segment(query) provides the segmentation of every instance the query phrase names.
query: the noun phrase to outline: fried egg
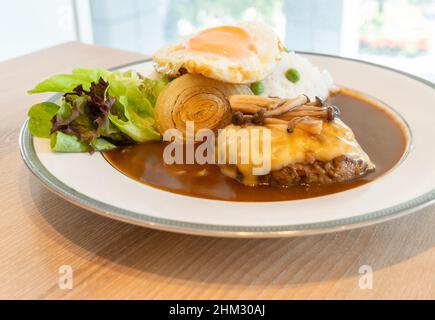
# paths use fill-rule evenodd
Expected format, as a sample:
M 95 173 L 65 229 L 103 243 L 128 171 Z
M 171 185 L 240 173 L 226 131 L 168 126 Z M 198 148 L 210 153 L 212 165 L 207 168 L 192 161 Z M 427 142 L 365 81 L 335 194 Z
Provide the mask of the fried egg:
M 182 43 L 163 47 L 154 54 L 153 58 L 157 72 L 173 77 L 177 77 L 184 72 L 201 75 L 218 80 L 231 83 L 252 83 L 263 79 L 270 74 L 280 59 L 284 49 L 278 37 L 271 28 L 260 22 L 241 22 L 235 25 L 229 25 L 211 28 L 202 31 Z

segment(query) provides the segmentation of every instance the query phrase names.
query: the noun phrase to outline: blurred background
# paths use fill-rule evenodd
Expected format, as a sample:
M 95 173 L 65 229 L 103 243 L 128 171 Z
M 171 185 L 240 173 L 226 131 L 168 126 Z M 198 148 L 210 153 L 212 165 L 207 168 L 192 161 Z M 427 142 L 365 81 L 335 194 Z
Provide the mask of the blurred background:
M 333 54 L 362 59 L 386 65 L 415 74 L 435 82 L 435 0 L 265 0 L 92 0 L 0 0 L 0 62 L 68 41 L 78 41 L 97 44 L 115 48 L 151 54 L 163 44 L 176 41 L 206 27 L 214 26 L 238 20 L 261 20 L 272 26 L 289 49 Z

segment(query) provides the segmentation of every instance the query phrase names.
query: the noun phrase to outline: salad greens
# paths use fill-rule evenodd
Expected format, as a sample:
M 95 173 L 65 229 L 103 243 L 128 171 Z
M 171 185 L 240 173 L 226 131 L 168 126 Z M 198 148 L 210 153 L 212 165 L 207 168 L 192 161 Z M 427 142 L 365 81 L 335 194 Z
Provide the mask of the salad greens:
M 48 92 L 64 93 L 62 97 L 57 103 L 49 102 L 40 103 L 31 107 L 28 113 L 29 117 L 29 130 L 34 137 L 50 138 L 52 150 L 56 152 L 88 152 L 110 150 L 122 145 L 153 140 L 158 140 L 162 137 L 155 128 L 154 111 L 155 104 L 158 96 L 168 83 L 168 79 L 162 78 L 156 80 L 145 78 L 133 71 L 123 72 L 112 72 L 102 69 L 76 69 L 70 74 L 56 75 L 40 83 L 33 89 L 29 91 L 30 94 Z
M 52 150 L 56 152 L 66 152 L 73 153 L 86 152 L 90 151 L 89 145 L 85 143 L 80 141 L 76 136 L 72 135 L 65 134 L 60 131 L 51 135 L 50 140 L 50 145 Z M 99 151 L 110 150 L 116 148 L 115 145 L 102 138 L 97 138 L 94 147 L 94 151 Z

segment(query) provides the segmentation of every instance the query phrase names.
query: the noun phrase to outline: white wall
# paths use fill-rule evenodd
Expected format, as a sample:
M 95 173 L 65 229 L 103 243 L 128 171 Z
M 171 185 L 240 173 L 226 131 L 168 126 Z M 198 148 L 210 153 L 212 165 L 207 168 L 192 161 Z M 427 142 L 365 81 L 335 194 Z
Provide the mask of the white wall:
M 74 17 L 74 9 L 72 0 L 0 0 L 0 61 L 6 60 L 11 58 L 65 42 L 77 39 Z

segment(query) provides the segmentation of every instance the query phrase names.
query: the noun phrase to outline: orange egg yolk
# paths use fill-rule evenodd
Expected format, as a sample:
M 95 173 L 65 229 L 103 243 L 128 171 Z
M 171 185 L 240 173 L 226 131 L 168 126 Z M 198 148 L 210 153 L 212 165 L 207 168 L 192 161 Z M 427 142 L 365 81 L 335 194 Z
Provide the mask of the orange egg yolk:
M 249 52 L 254 50 L 254 46 L 248 32 L 239 27 L 231 26 L 223 26 L 219 27 L 206 29 L 188 41 L 187 46 L 190 50 L 211 53 L 231 58 L 242 58 L 247 56 Z

